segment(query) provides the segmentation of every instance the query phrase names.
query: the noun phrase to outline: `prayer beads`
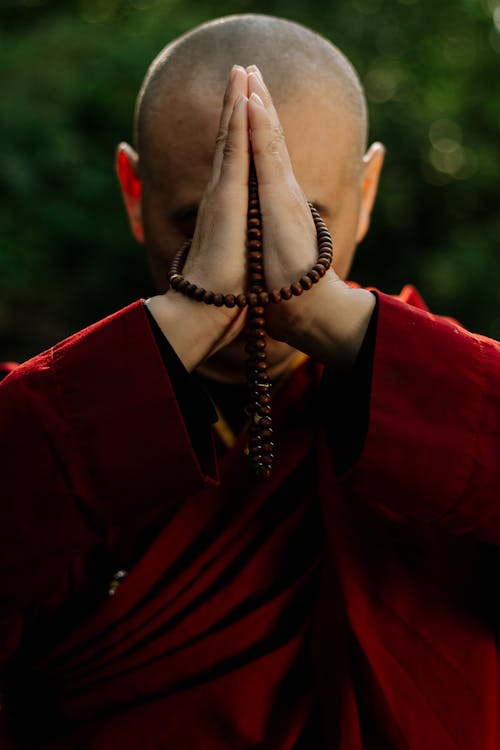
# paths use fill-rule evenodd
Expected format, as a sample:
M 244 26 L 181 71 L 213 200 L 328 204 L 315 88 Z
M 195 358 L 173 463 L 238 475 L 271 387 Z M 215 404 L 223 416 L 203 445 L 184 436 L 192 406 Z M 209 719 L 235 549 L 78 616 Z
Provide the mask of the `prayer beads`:
M 238 294 L 225 294 L 208 291 L 185 279 L 182 272 L 192 241 L 186 241 L 176 253 L 169 272 L 169 280 L 171 288 L 197 301 L 210 305 L 241 308 L 248 307 L 245 350 L 248 355 L 246 363 L 246 377 L 249 390 L 249 400 L 245 410 L 250 420 L 248 431 L 248 453 L 252 462 L 255 475 L 262 480 L 270 476 L 274 455 L 273 428 L 271 401 L 272 384 L 269 377 L 266 348 L 265 306 L 289 300 L 311 289 L 325 274 L 330 267 L 333 255 L 333 246 L 331 236 L 316 208 L 308 203 L 316 229 L 318 245 L 318 257 L 312 269 L 290 285 L 268 291 L 265 287 L 263 258 L 262 224 L 255 167 L 251 161 L 249 180 L 249 192 L 246 247 L 247 253 L 248 292 Z

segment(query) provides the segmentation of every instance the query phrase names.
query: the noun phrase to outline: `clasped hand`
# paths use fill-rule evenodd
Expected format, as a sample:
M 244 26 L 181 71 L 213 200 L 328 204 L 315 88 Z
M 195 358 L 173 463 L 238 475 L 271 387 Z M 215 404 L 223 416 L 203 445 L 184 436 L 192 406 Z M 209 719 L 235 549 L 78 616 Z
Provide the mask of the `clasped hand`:
M 298 279 L 314 265 L 317 254 L 316 232 L 307 201 L 294 175 L 282 127 L 271 97 L 260 72 L 254 65 L 244 69 L 235 65 L 230 73 L 223 104 L 213 163 L 212 175 L 201 202 L 191 248 L 182 274 L 195 284 L 223 293 L 239 293 L 246 289 L 246 240 L 250 152 L 253 157 L 257 177 L 262 218 L 266 285 L 269 289 L 278 288 Z M 373 296 L 363 290 L 351 290 L 331 268 L 315 287 L 302 296 L 280 304 L 268 305 L 266 314 L 268 334 L 329 364 L 341 362 L 344 367 L 352 362 L 358 350 L 374 304 Z M 193 369 L 240 334 L 245 324 L 246 310 L 213 307 L 185 298 L 172 290 L 167 290 L 163 304 L 150 299 L 150 308 L 188 369 Z M 172 341 L 173 322 L 176 317 L 184 320 L 184 330 L 191 328 L 191 342 L 183 344 L 179 335 Z

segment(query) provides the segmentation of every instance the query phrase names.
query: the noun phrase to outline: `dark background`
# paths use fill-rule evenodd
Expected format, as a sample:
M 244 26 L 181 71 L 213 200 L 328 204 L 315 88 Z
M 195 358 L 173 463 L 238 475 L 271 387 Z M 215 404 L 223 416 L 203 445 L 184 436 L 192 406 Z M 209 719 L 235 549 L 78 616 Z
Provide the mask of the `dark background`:
M 195 24 L 219 15 L 241 12 L 266 12 L 303 22 L 336 42 L 355 64 L 367 92 L 371 122 L 371 140 L 382 140 L 389 150 L 370 236 L 361 246 L 351 278 L 395 294 L 405 282 L 416 283 L 434 312 L 458 317 L 471 330 L 500 337 L 500 216 L 498 211 L 500 110 L 500 0 L 367 0 L 242 2 L 166 0 L 3 0 L 0 6 L 0 58 L 2 74 L 0 101 L 0 359 L 25 359 L 77 329 L 152 291 L 142 249 L 130 238 L 113 171 L 113 152 L 118 139 L 130 140 L 134 98 L 149 62 L 168 41 Z

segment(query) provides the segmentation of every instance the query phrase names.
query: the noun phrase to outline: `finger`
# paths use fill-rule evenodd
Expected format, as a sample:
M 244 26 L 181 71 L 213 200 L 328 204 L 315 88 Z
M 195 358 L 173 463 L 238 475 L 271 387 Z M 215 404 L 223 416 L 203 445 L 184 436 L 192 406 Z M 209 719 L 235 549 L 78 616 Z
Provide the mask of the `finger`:
M 248 100 L 242 93 L 236 100 L 228 125 L 227 135 L 223 149 L 223 159 L 220 172 L 219 186 L 233 188 L 246 187 L 248 183 L 249 160 L 248 114 L 247 110 Z
M 271 97 L 259 71 L 254 65 L 246 69 L 249 73 L 248 80 L 249 102 L 249 121 L 253 155 L 259 184 L 270 184 L 293 178 L 293 170 L 283 130 Z
M 241 95 L 247 96 L 248 92 L 248 87 L 246 70 L 242 66 L 234 65 L 230 73 L 227 86 L 225 92 L 218 133 L 216 140 L 216 145 L 213 164 L 212 181 L 215 185 L 219 181 L 224 154 L 224 149 L 228 131 L 229 122 L 231 118 L 236 100 Z
M 248 77 L 248 97 L 255 91 L 263 101 L 267 108 L 272 111 L 277 121 L 279 119 L 270 93 L 265 83 L 261 72 L 256 65 L 251 65 L 246 68 L 246 70 Z

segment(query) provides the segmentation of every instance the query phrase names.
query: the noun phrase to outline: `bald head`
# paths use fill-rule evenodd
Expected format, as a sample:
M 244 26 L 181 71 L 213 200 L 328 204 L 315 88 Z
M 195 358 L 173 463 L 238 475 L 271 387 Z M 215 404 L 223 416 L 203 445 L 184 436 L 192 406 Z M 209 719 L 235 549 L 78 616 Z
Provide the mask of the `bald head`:
M 277 107 L 296 104 L 306 97 L 310 107 L 316 100 L 319 109 L 323 106 L 331 115 L 346 122 L 350 135 L 348 160 L 360 165 L 366 145 L 367 123 L 365 98 L 358 77 L 346 57 L 327 39 L 299 24 L 280 18 L 250 14 L 230 16 L 203 24 L 190 31 L 168 45 L 151 64 L 140 91 L 136 105 L 134 135 L 143 175 L 157 159 L 162 140 L 161 131 L 168 120 L 175 116 L 176 109 L 187 97 L 209 98 L 221 102 L 230 69 L 235 63 L 244 66 L 255 64 L 260 68 Z

